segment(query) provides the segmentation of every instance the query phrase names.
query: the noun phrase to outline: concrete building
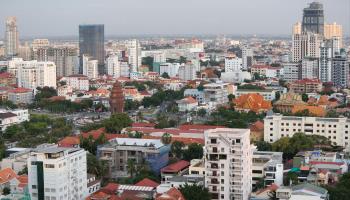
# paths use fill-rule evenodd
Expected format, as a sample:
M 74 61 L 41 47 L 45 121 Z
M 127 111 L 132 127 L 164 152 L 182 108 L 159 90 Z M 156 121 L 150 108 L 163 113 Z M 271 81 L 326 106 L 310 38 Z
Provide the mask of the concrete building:
M 162 63 L 161 65 L 160 63 L 159 70 L 159 75 L 161 76 L 164 74 L 162 73 L 166 73 L 170 76 L 168 77 L 176 77 L 179 73 L 180 63 Z
M 7 96 L 8 94 L 8 100 L 14 103 L 15 104 L 28 104 L 32 103 L 34 98 L 33 91 L 32 89 L 24 88 L 16 88 L 8 91 Z
M 309 4 L 309 6 L 303 9 L 302 31 L 303 32 L 309 32 L 322 35 L 324 34 L 324 15 L 323 4 L 318 2 L 313 2 Z
M 77 90 L 88 91 L 89 89 L 89 81 L 88 77 L 83 75 L 77 74 L 78 75 L 73 75 L 61 78 L 60 81 L 65 81 L 67 86 L 71 86 L 73 90 Z
M 335 56 L 332 60 L 332 81 L 335 87 L 340 88 L 344 88 L 348 87 L 349 83 L 349 62 L 347 59 L 347 57 L 345 51 L 344 51 L 339 55 Z
M 56 88 L 56 65 L 52 62 L 39 62 L 35 60 L 29 61 L 24 61 L 20 58 L 13 58 L 9 63 L 8 71 L 16 76 L 17 80 L 17 86 L 31 89 L 35 91 L 37 87 L 46 87 L 44 86 Z
M 237 97 L 235 98 L 242 96 L 240 95 L 256 93 L 259 94 L 264 97 L 265 100 L 269 101 L 273 101 L 276 97 L 276 91 L 272 89 L 259 90 L 243 89 L 237 89 L 234 95 Z
M 87 183 L 87 175 L 86 152 L 85 150 L 77 148 L 66 148 L 54 146 L 50 147 L 37 148 L 31 153 L 27 163 L 28 167 L 28 187 L 31 199 L 34 200 L 50 199 L 63 200 L 69 200 L 84 199 L 88 196 Z
M 83 55 L 83 75 L 87 76 L 90 79 L 94 79 L 98 78 L 98 60 L 91 60 L 91 58 L 87 56 Z
M 300 67 L 298 63 L 284 63 L 283 66 L 283 72 L 284 70 L 283 79 L 286 80 L 287 82 L 291 82 L 299 79 L 299 71 Z
M 267 142 L 274 142 L 283 137 L 291 137 L 297 132 L 303 132 L 308 135 L 320 135 L 325 137 L 329 139 L 333 144 L 341 146 L 348 150 L 349 150 L 350 139 L 349 134 L 350 128 L 350 121 L 346 118 L 331 118 L 311 117 L 307 117 L 285 116 L 278 114 L 266 116 L 264 120 L 264 140 Z
M 130 67 L 128 63 L 126 62 L 121 62 L 120 65 L 121 73 L 121 77 L 130 77 Z
M 53 47 L 44 47 L 38 48 L 32 53 L 36 54 L 33 56 L 39 61 L 50 61 L 55 63 L 56 67 L 56 71 L 57 77 L 67 76 L 80 73 L 79 72 L 79 65 L 78 48 L 74 47 L 66 46 L 57 46 Z
M 190 164 L 189 162 L 184 160 L 179 160 L 181 161 L 176 162 L 165 167 L 161 169 L 161 182 L 164 183 L 170 179 L 176 176 L 180 176 L 187 175 L 188 173 L 189 168 Z
M 128 62 L 131 68 L 131 72 L 139 72 L 139 68 L 142 64 L 141 50 L 141 46 L 138 40 L 134 39 L 127 42 L 128 60 Z
M 247 46 L 244 46 L 242 49 L 242 69 L 246 70 L 250 68 L 254 63 L 252 62 L 254 62 L 253 57 L 254 59 L 254 53 L 252 49 Z
M 319 58 L 320 54 L 320 45 L 322 37 L 320 35 L 308 32 L 309 33 L 293 34 L 292 41 L 292 58 L 293 62 L 298 62 L 302 60 L 305 57 Z
M 5 55 L 8 57 L 12 57 L 17 55 L 18 53 L 19 43 L 19 39 L 17 27 L 17 21 L 16 17 L 12 16 L 6 18 L 6 22 L 5 41 Z
M 222 105 L 228 102 L 228 83 L 209 83 L 204 85 L 204 98 L 206 103 L 209 104 L 210 107 L 215 107 L 219 105 Z
M 322 42 L 320 46 L 320 52 L 319 65 L 319 69 L 318 76 L 320 81 L 323 82 L 329 82 L 331 81 L 332 69 L 332 49 L 326 42 Z
M 205 131 L 205 152 L 204 150 L 205 158 L 205 185 L 211 194 L 212 199 L 229 200 L 233 199 L 248 200 L 252 189 L 252 148 L 249 137 L 250 133 L 249 129 L 240 129 L 218 128 Z
M 324 38 L 327 39 L 332 39 L 334 37 L 338 37 L 340 40 L 341 48 L 342 46 L 343 30 L 343 29 L 342 25 L 336 24 L 336 22 L 335 22 L 331 24 L 325 24 L 324 27 Z
M 127 164 L 129 159 L 133 159 L 135 162 L 135 166 L 137 167 L 141 165 L 146 161 L 148 164 L 151 170 L 158 174 L 159 174 L 161 169 L 167 165 L 168 161 L 168 154 L 171 148 L 167 145 L 164 145 L 160 140 L 150 139 L 126 138 L 117 138 L 108 142 L 110 143 L 99 147 L 97 151 L 97 154 L 100 159 L 108 161 L 109 171 L 111 177 L 123 177 L 128 176 Z
M 277 199 L 282 200 L 309 200 L 327 200 L 329 199 L 329 195 L 327 190 L 321 187 L 313 185 L 308 183 L 303 183 L 305 184 L 302 184 L 290 187 L 281 187 L 276 190 L 276 195 Z
M 282 159 L 283 152 L 278 152 L 258 151 L 254 151 L 253 153 L 252 176 L 252 187 L 254 188 L 258 182 L 259 182 L 262 178 L 264 182 L 264 186 L 269 186 L 273 184 L 275 184 L 279 186 L 283 185 L 283 157 Z
M 318 76 L 319 68 L 319 62 L 318 58 L 304 57 L 302 60 L 301 68 L 300 72 L 300 79 L 318 79 L 319 75 Z
M 237 57 L 234 55 L 229 55 L 225 57 L 225 72 L 234 72 L 241 71 L 242 67 L 242 59 Z
M 178 74 L 180 79 L 185 81 L 192 80 L 196 79 L 196 66 L 190 63 L 188 63 L 184 65 L 179 67 Z
M 189 174 L 192 175 L 205 176 L 205 164 L 203 159 L 192 159 L 190 163 L 189 170 Z
M 298 80 L 291 83 L 289 87 L 290 91 L 296 93 L 300 94 L 307 93 L 316 93 L 321 92 L 322 88 L 322 83 L 317 79 L 304 79 L 302 80 Z
M 185 98 L 186 97 L 190 96 L 196 99 L 197 100 L 199 104 L 201 104 L 205 103 L 204 91 L 200 91 L 197 89 L 185 89 L 184 94 Z
M 107 67 L 107 71 L 106 73 L 114 78 L 119 78 L 121 75 L 121 70 L 120 63 L 119 59 L 117 55 L 111 55 L 107 58 L 106 63 Z
M 278 78 L 282 76 L 283 76 L 283 68 L 278 67 L 274 67 L 267 65 L 255 65 L 251 66 L 251 74 L 254 75 L 256 73 L 262 76 L 269 78 Z

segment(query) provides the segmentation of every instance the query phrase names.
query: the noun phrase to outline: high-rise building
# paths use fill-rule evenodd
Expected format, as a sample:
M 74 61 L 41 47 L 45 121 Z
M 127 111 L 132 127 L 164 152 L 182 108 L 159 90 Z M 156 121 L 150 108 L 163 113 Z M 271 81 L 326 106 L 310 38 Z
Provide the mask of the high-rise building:
M 343 29 L 341 25 L 337 24 L 335 22 L 332 24 L 325 24 L 324 27 L 324 38 L 327 39 L 332 39 L 333 37 L 337 37 L 339 38 L 340 48 L 342 48 Z
M 165 73 L 166 73 L 170 76 L 168 77 L 176 77 L 178 75 L 180 64 L 178 63 L 162 63 L 164 64 L 160 64 L 159 69 L 159 75 L 161 75 L 161 76 Z
M 326 42 L 322 42 L 320 48 L 319 68 L 319 80 L 322 82 L 330 82 L 332 78 L 331 79 L 332 72 L 332 68 L 331 70 L 332 65 L 331 61 L 332 57 L 332 49 Z
M 253 50 L 247 46 L 244 46 L 242 49 L 242 69 L 246 70 L 252 66 L 253 64 L 253 59 L 254 53 L 253 55 Z
M 299 72 L 300 68 L 299 63 L 284 63 L 283 66 L 283 72 L 284 70 L 283 79 L 286 80 L 287 82 L 291 82 L 299 79 Z
M 194 65 L 190 62 L 184 65 L 180 66 L 178 71 L 179 77 L 182 80 L 189 81 L 187 80 L 192 80 L 196 79 L 196 66 Z
M 50 146 L 48 147 L 40 147 L 31 152 L 27 162 L 28 170 L 28 183 L 29 193 L 32 200 L 56 199 L 57 200 L 71 200 L 84 199 L 88 196 L 87 185 L 87 168 L 86 151 L 78 148 L 66 148 L 54 146 Z
M 311 32 L 312 33 L 319 34 L 323 36 L 324 34 L 324 13 L 323 6 L 321 3 L 317 2 L 313 2 L 308 5 L 310 6 L 306 8 L 305 7 L 303 11 L 302 28 L 302 32 L 305 33 Z
M 292 34 L 294 35 L 295 34 L 301 34 L 302 32 L 302 26 L 300 22 L 297 22 L 297 23 L 293 25 L 293 30 Z
M 116 81 L 113 85 L 113 87 L 110 94 L 110 99 L 109 104 L 110 102 L 110 109 L 112 114 L 117 113 L 123 113 L 124 111 L 124 96 L 122 86 L 120 82 Z
M 240 129 L 218 128 L 216 129 L 212 129 L 205 131 L 205 185 L 211 194 L 211 198 L 214 200 L 229 200 L 233 199 L 246 200 L 248 199 L 252 189 L 252 147 L 250 144 L 250 133 L 249 129 Z
M 83 55 L 83 75 L 87 76 L 90 79 L 94 79 L 98 78 L 98 60 L 93 60 L 88 56 Z
M 18 49 L 18 57 L 22 58 L 24 58 L 22 59 L 26 61 L 31 60 L 32 54 L 31 48 L 30 47 L 28 43 L 26 42 L 25 41 L 24 45 L 20 45 Z
M 86 55 L 90 57 L 94 60 L 98 60 L 98 72 L 99 74 L 103 74 L 105 73 L 104 64 L 105 60 L 104 39 L 104 25 L 100 24 L 92 25 L 79 25 L 79 34 L 80 64 L 81 68 L 79 69 L 80 73 L 83 73 L 82 64 L 83 55 Z
M 297 62 L 301 61 L 304 57 L 308 57 L 319 58 L 320 52 L 320 44 L 322 40 L 322 38 L 320 35 L 312 33 L 304 33 L 300 34 L 293 34 L 292 43 L 292 57 L 293 62 Z
M 79 72 L 79 65 L 78 50 L 76 47 L 62 46 L 59 46 L 55 47 L 42 47 L 36 48 L 36 49 L 33 53 L 34 57 L 39 61 L 50 61 L 55 63 L 57 68 L 56 72 L 58 77 L 67 76 L 74 74 L 78 74 Z
M 19 40 L 18 32 L 17 27 L 17 21 L 16 17 L 12 16 L 11 17 L 7 17 L 6 22 L 5 42 L 5 46 L 6 56 L 11 57 L 15 56 L 18 54 Z
M 242 65 L 242 59 L 237 57 L 234 55 L 229 55 L 225 57 L 225 72 L 234 72 L 241 71 Z
M 332 81 L 335 87 L 341 88 L 345 88 L 348 87 L 349 75 L 349 62 L 347 59 L 347 57 L 345 51 L 342 51 L 341 53 L 332 58 Z
M 29 61 L 25 61 L 21 58 L 14 58 L 9 62 L 8 71 L 16 76 L 17 80 L 17 86 L 31 89 L 35 91 L 37 87 L 46 87 L 44 86 L 56 88 L 56 65 L 52 62 L 39 62 L 35 60 Z
M 34 52 L 39 48 L 42 48 L 49 47 L 50 44 L 48 39 L 34 39 L 32 43 L 32 48 Z M 35 56 L 34 59 L 36 59 Z
M 113 76 L 113 78 L 119 78 L 121 75 L 121 70 L 119 58 L 117 55 L 111 55 L 107 58 L 106 62 L 107 68 L 107 74 L 111 76 Z
M 302 59 L 301 70 L 300 69 L 301 74 L 300 75 L 300 79 L 318 79 L 319 75 L 318 77 L 319 67 L 318 62 L 319 62 L 318 58 L 316 58 L 306 57 Z
M 131 68 L 131 72 L 138 72 L 140 65 L 141 67 L 142 61 L 141 52 L 141 48 L 140 44 L 138 40 L 131 40 L 127 42 L 128 58 L 128 62 Z

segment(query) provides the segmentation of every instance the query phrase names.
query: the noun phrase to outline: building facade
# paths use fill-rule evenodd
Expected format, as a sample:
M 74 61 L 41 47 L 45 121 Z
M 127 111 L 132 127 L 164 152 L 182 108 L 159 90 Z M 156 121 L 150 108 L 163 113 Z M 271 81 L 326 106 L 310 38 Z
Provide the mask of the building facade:
M 229 200 L 233 199 L 244 200 L 248 200 L 252 189 L 252 148 L 249 137 L 250 133 L 249 129 L 240 129 L 218 128 L 205 131 L 205 148 L 204 152 L 205 156 L 205 185 L 211 194 L 212 199 Z
M 19 39 L 17 27 L 17 21 L 16 17 L 12 16 L 11 17 L 7 17 L 6 22 L 5 41 L 5 55 L 9 57 L 12 57 L 17 55 L 18 53 L 19 43 Z
M 343 52 L 343 53 L 332 58 L 332 81 L 335 87 L 340 88 L 344 88 L 348 87 L 349 81 L 349 62 L 347 59 L 345 52 Z
M 309 4 L 309 7 L 304 8 L 303 13 L 302 27 L 302 31 L 306 33 L 307 32 L 315 33 L 317 34 L 324 35 L 324 13 L 323 6 L 321 3 L 317 2 L 313 2 Z

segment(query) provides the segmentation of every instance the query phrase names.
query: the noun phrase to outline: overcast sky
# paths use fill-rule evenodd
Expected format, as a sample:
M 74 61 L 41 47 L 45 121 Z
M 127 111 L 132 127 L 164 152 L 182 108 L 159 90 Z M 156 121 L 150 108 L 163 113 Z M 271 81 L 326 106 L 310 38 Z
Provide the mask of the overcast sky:
M 6 16 L 17 16 L 20 37 L 53 36 L 78 36 L 78 24 L 98 23 L 105 24 L 105 35 L 152 34 L 233 34 L 237 35 L 246 34 L 258 34 L 281 35 L 291 34 L 291 28 L 294 23 L 301 20 L 302 10 L 311 1 L 303 0 L 0 0 L 0 39 L 4 36 Z M 350 15 L 350 0 L 320 0 L 324 5 L 326 22 L 336 22 L 343 25 L 345 33 L 349 33 Z

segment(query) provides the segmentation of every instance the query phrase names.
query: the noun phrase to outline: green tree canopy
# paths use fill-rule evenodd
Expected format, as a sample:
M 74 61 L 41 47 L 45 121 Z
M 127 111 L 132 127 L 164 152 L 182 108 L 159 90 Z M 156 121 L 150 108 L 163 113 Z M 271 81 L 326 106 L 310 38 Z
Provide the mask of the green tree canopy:
M 195 185 L 197 184 L 190 185 L 186 183 L 186 184 L 180 186 L 179 190 L 183 195 L 185 199 L 196 200 L 210 200 L 211 198 L 211 196 L 208 190 L 208 189 L 201 185 Z
M 120 133 L 122 129 L 131 125 L 132 123 L 132 121 L 126 113 L 116 113 L 118 114 L 113 114 L 110 118 L 105 120 L 103 123 L 107 131 L 107 132 L 112 133 Z

